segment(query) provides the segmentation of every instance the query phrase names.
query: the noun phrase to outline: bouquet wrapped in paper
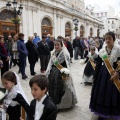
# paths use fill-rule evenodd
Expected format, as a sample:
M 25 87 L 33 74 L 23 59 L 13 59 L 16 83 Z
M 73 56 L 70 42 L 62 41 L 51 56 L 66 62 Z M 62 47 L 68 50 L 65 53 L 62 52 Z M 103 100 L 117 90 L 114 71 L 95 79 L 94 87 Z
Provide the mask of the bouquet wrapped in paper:
M 68 80 L 70 72 L 67 68 L 63 68 L 60 70 L 61 74 L 63 80 Z

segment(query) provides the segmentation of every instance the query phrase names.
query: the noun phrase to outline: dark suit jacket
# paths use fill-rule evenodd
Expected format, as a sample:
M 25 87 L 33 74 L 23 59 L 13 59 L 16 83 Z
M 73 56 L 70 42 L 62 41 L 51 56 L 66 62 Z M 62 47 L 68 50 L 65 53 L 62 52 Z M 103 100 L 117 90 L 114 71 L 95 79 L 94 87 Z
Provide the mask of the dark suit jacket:
M 44 108 L 43 113 L 40 119 L 38 120 L 56 120 L 57 114 L 57 107 L 55 105 L 48 96 L 47 96 L 43 102 L 44 106 L 45 104 Z M 29 120 L 34 120 L 35 112 L 36 102 L 35 98 L 33 101 L 32 99 L 30 106 L 31 114 L 32 118 Z

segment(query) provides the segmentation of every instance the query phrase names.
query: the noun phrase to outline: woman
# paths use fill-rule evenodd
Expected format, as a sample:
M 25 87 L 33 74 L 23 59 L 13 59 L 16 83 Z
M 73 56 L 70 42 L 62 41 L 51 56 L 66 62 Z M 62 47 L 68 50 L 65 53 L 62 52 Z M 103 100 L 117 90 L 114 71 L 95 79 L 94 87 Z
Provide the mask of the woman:
M 85 80 L 84 84 L 85 82 L 85 85 L 92 85 L 93 81 L 94 68 L 95 63 L 95 59 L 96 59 L 98 55 L 97 56 L 96 48 L 93 46 L 91 46 L 90 49 L 90 53 L 85 62 L 86 63 L 87 63 L 84 69 L 83 78 Z M 92 65 L 93 63 L 94 65 Z
M 33 42 L 33 36 L 29 36 L 28 38 L 28 42 L 26 43 L 26 47 L 28 51 L 28 60 L 30 64 L 30 69 L 31 75 L 35 75 L 36 74 L 34 70 L 35 64 L 38 60 L 37 51 L 36 47 L 33 43 L 32 40 Z
M 69 75 L 69 79 L 68 80 L 64 80 L 63 81 L 62 76 L 60 71 L 55 64 L 56 61 L 58 61 L 60 65 L 62 65 L 64 67 L 69 69 L 69 63 L 70 59 L 69 54 L 61 39 L 56 39 L 54 43 L 55 49 L 51 55 L 51 57 L 46 73 L 48 77 L 50 85 L 49 88 L 49 95 L 53 101 L 57 106 L 58 109 L 62 109 L 69 108 L 73 106 L 77 103 L 77 100 L 74 88 L 72 79 L 71 75 Z
M 107 34 L 106 32 L 105 39 L 106 45 L 99 51 L 99 55 L 97 59 L 96 60 L 96 66 L 97 64 L 95 71 L 94 80 L 91 95 L 90 103 L 90 107 L 91 111 L 98 115 L 100 115 L 99 116 L 98 120 L 104 120 L 107 118 L 113 118 L 116 120 L 120 120 L 120 94 L 117 88 L 113 82 L 112 80 L 116 77 L 116 79 L 119 79 L 120 77 L 120 71 L 116 69 L 117 67 L 117 63 L 120 59 L 120 47 L 116 46 L 115 42 L 114 44 L 115 38 L 115 34 L 112 32 L 108 32 Z M 106 64 L 105 64 L 101 57 L 108 55 L 107 56 L 111 66 L 115 69 L 115 71 L 111 77 L 109 73 L 109 67 L 105 65 L 108 65 Z
M 6 47 L 4 40 L 4 36 L 0 35 L 0 53 L 1 59 L 3 62 L 3 67 L 1 69 L 1 76 L 7 71 L 9 70 L 9 61 L 10 59 L 9 54 Z
M 68 51 L 70 54 L 70 61 L 72 64 L 73 52 L 73 48 L 69 37 L 66 37 L 66 42 L 67 40 L 66 44 L 67 42 L 67 47 Z
M 17 63 L 18 67 L 20 66 L 19 59 L 19 53 L 17 47 L 18 35 L 14 35 L 13 40 L 12 50 L 13 56 L 13 61 L 16 66 Z M 20 67 L 18 72 L 19 74 L 20 72 Z

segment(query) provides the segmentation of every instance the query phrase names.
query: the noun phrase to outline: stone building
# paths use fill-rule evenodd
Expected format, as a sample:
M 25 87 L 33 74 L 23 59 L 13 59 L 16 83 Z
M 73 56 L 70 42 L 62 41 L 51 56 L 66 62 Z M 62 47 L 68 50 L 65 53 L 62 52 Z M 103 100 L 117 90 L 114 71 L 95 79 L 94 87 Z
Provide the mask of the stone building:
M 17 29 L 18 32 L 22 32 L 25 34 L 25 38 L 27 41 L 27 37 L 35 32 L 41 37 L 42 34 L 51 34 L 55 36 L 56 38 L 58 35 L 67 36 L 71 36 L 72 40 L 75 36 L 75 33 L 74 28 L 73 19 L 77 18 L 79 22 L 78 27 L 77 35 L 80 36 L 88 37 L 89 36 L 100 36 L 101 30 L 102 30 L 103 22 L 89 12 L 85 9 L 85 5 L 84 0 L 17 0 L 19 6 L 20 2 L 23 6 L 23 10 L 22 14 L 20 18 L 20 25 L 17 26 L 17 27 L 11 22 L 11 18 L 15 17 L 14 16 L 13 10 L 9 11 L 6 8 L 6 4 L 8 0 L 0 0 L 0 34 L 2 34 L 5 36 L 10 35 L 8 34 L 14 35 Z M 12 1 L 14 0 L 9 0 Z

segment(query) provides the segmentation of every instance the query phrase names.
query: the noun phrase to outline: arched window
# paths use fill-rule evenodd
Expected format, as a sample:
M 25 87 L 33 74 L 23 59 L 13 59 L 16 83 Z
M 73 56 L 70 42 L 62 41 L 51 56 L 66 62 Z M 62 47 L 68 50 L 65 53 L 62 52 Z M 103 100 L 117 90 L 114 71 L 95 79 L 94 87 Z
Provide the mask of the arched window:
M 48 18 L 44 18 L 42 21 L 42 26 L 51 26 L 51 22 Z
M 43 35 L 51 34 L 52 36 L 52 25 L 50 19 L 45 17 L 45 19 L 44 17 L 41 24 L 42 34 Z
M 0 13 L 0 20 L 7 21 L 5 20 L 9 20 L 14 17 L 14 15 L 12 11 L 4 10 L 1 12 Z
M 81 25 L 80 30 L 80 37 L 84 37 L 84 34 L 85 30 L 84 32 L 84 27 L 85 26 Z
M 71 25 L 68 21 L 65 25 L 65 37 L 70 36 L 71 36 Z
M 66 23 L 65 28 L 66 29 L 71 29 L 71 27 L 70 23 Z
M 93 34 L 93 30 L 94 29 L 90 28 L 90 36 L 94 35 Z

